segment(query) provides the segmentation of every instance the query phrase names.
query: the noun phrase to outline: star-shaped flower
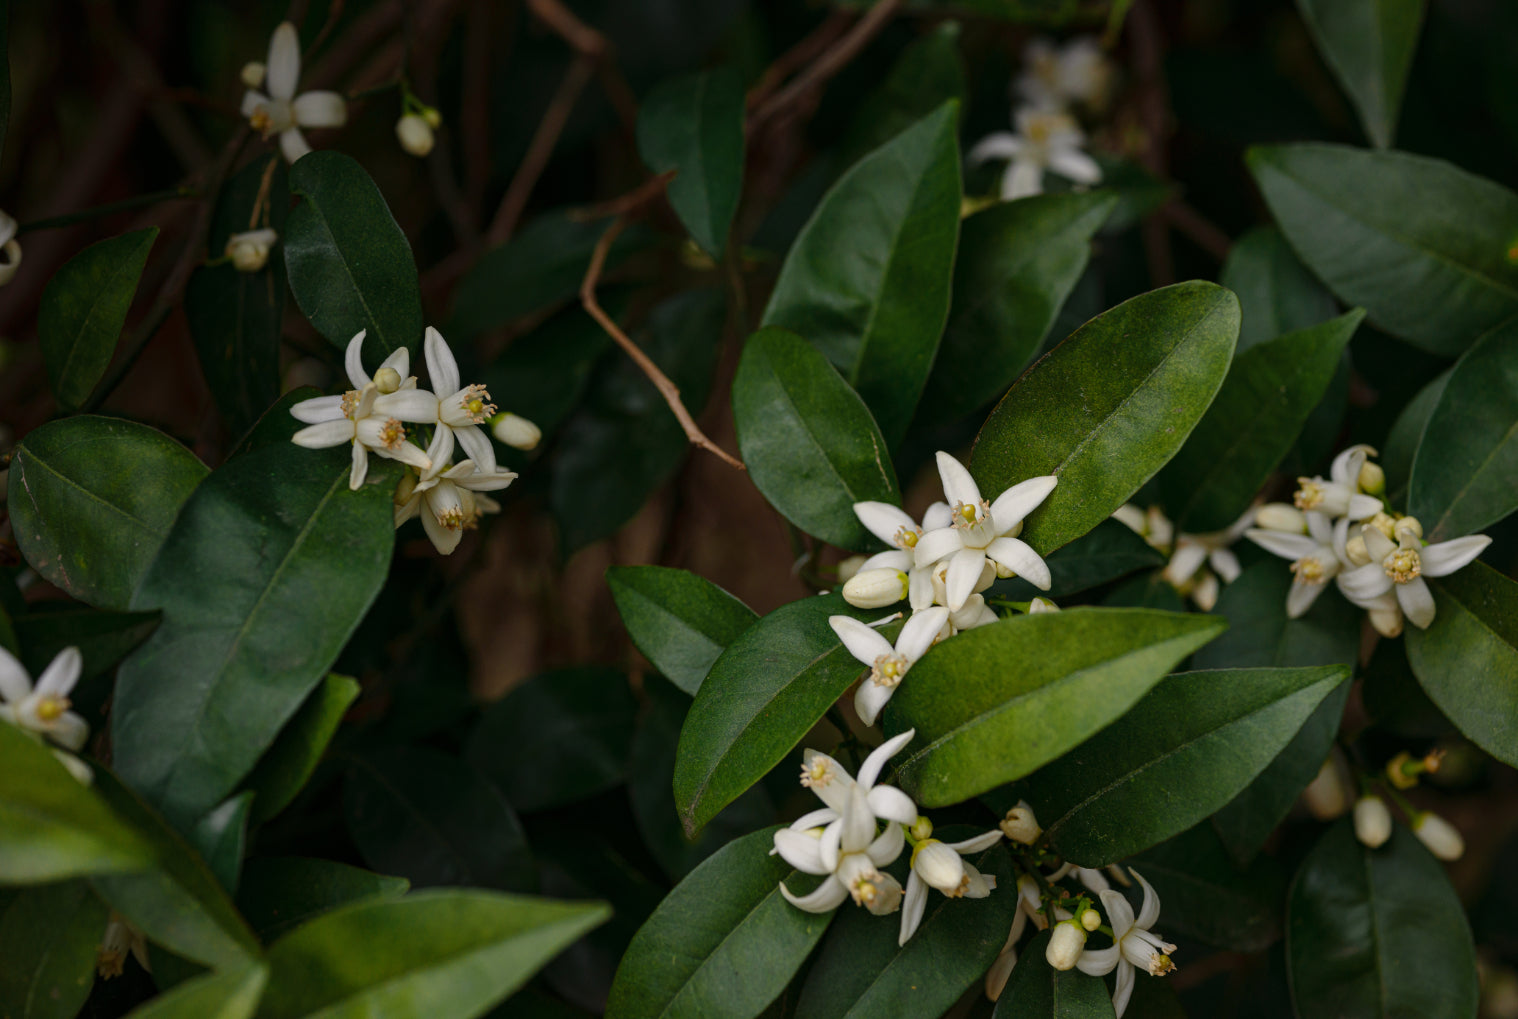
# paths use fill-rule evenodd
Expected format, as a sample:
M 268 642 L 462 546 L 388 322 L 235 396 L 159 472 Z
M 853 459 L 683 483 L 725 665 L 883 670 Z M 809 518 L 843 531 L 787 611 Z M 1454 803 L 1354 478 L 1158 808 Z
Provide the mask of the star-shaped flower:
M 300 128 L 342 127 L 346 121 L 346 102 L 340 93 L 329 91 L 312 91 L 296 96 L 301 64 L 299 38 L 294 25 L 285 21 L 276 28 L 271 39 L 266 68 L 266 94 L 251 86 L 244 96 L 241 109 L 252 127 L 266 139 L 278 133 L 282 152 L 289 163 L 294 163 L 311 150 Z
M 879 714 L 911 667 L 933 644 L 949 619 L 950 611 L 941 605 L 915 612 L 902 629 L 894 646 L 875 629 L 849 616 L 835 615 L 829 618 L 830 625 L 852 655 L 871 668 L 869 675 L 858 685 L 855 698 L 855 710 L 866 725 L 873 725 Z

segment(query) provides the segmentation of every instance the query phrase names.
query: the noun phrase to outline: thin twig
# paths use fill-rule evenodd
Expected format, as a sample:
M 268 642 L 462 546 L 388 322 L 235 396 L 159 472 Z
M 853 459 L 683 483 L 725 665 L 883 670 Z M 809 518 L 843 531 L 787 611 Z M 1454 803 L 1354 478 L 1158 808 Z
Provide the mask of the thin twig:
M 662 195 L 677 172 L 670 170 L 649 179 L 628 192 L 604 202 L 571 211 L 568 216 L 572 220 L 582 222 L 593 221 L 615 215 L 622 216 L 637 210 Z
M 267 165 L 261 176 L 259 187 L 252 209 L 249 222 L 248 230 L 251 231 L 257 228 L 259 219 L 262 214 L 266 227 L 269 222 L 269 200 L 273 176 L 277 167 L 282 160 L 279 154 L 270 154 Z
M 824 83 L 837 73 L 863 49 L 897 12 L 902 0 L 881 0 L 843 36 L 791 82 L 760 106 L 748 122 L 750 135 L 783 110 Z
M 179 186 L 126 199 L 70 213 L 21 224 L 17 229 L 18 235 L 36 231 L 58 228 L 121 212 L 158 204 L 165 201 L 198 198 L 200 193 L 187 186 Z
M 834 10 L 815 29 L 773 61 L 750 90 L 746 100 L 749 109 L 754 109 L 764 102 L 784 80 L 827 50 L 847 29 L 854 19 L 848 11 Z
M 600 306 L 596 298 L 595 289 L 611 246 L 629 221 L 619 216 L 598 241 L 580 289 L 581 301 L 586 310 L 627 354 L 656 387 L 681 425 L 690 442 L 711 452 L 730 465 L 740 470 L 746 469 L 743 463 L 720 448 L 698 426 L 684 405 L 677 387 L 659 368 L 617 325 Z
M 568 43 L 577 53 L 598 58 L 608 49 L 608 43 L 603 35 L 587 25 L 558 0 L 527 0 L 528 7 L 535 16 Z

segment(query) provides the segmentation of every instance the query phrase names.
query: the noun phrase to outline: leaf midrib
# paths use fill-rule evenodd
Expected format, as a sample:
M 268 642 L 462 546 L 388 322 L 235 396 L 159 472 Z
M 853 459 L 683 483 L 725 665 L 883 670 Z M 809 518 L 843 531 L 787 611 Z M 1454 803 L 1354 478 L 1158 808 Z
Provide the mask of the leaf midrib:
M 65 390 L 72 377 L 71 367 L 81 345 L 80 339 L 89 327 L 102 303 L 115 296 L 111 289 L 122 275 L 125 269 L 136 261 L 137 251 L 134 251 L 131 255 L 117 262 L 89 305 L 85 315 L 73 335 L 64 362 L 59 368 L 58 390 Z M 129 312 L 131 299 L 129 295 L 127 312 Z M 139 277 L 142 269 L 138 268 Z

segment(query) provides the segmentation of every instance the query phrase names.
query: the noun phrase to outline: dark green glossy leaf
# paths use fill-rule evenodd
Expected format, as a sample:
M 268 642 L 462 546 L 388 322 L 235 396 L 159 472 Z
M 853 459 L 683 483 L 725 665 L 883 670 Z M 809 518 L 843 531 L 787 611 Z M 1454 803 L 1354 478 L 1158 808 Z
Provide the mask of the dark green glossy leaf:
M 359 684 L 349 677 L 331 674 L 309 696 L 244 782 L 245 787 L 257 794 L 253 802 L 252 820 L 254 824 L 260 824 L 278 814 L 292 801 L 312 775 L 336 732 L 345 713 L 361 692 Z
M 8 1019 L 74 1019 L 87 999 L 95 980 L 96 950 L 105 931 L 109 912 L 83 881 L 68 881 L 19 890 L 9 907 L 0 908 L 0 997 L 0 1008 Z
M 1326 321 L 1337 314 L 1337 304 L 1331 293 L 1302 264 L 1278 230 L 1271 225 L 1250 229 L 1233 244 L 1221 271 L 1219 282 L 1237 295 L 1241 308 L 1241 321 L 1236 356 L 1256 345 Z
M 729 593 L 701 577 L 684 570 L 655 566 L 613 567 L 607 571 L 607 581 L 624 624 L 635 645 L 657 669 L 682 690 L 694 696 L 720 653 L 760 617 Z
M 81 407 L 88 399 L 111 360 L 158 229 L 153 227 L 95 243 L 66 262 L 49 282 L 42 295 L 37 324 L 38 342 L 47 370 L 50 385 L 61 408 L 71 410 Z
M 930 370 L 947 315 L 961 201 L 956 102 L 949 102 L 861 160 L 826 194 L 788 254 L 761 324 L 785 328 L 802 336 L 838 368 L 871 409 L 892 447 L 902 439 Z
M 343 795 L 343 812 L 347 829 L 365 862 L 379 872 L 403 875 L 415 886 L 472 885 L 513 890 L 530 890 L 536 882 L 522 826 L 503 795 L 474 768 L 461 759 L 424 747 L 397 747 L 351 759 Z
M 244 433 L 228 455 L 227 460 L 267 446 L 288 443 L 295 433 L 307 426 L 291 414 L 290 410 L 295 404 L 324 394 L 314 386 L 301 386 L 283 395 L 263 413 L 253 425 Z
M 1193 281 L 1165 288 L 1134 298 L 1088 322 L 1021 377 L 986 420 L 972 453 L 970 468 L 985 496 L 990 499 L 1031 476 L 1059 475 L 1060 485 L 1028 518 L 1022 538 L 1040 553 L 1048 553 L 1089 531 L 1116 510 L 1179 450 L 1222 384 L 1231 359 L 1239 323 L 1239 304 L 1231 293 L 1210 283 Z
M 607 919 L 610 910 L 598 902 L 573 903 L 471 890 L 437 890 L 394 899 L 362 901 L 319 916 L 276 942 L 269 951 L 270 980 L 257 1014 L 262 1019 L 301 1019 L 308 1016 L 384 1016 L 399 1019 L 479 1015 L 516 989 L 568 945 Z
M 884 727 L 891 734 L 915 727 L 917 736 L 897 763 L 898 782 L 926 807 L 947 806 L 1026 775 L 1071 749 L 1121 716 L 1175 665 L 1222 630 L 1222 621 L 1205 616 L 1138 609 L 1078 608 L 1055 613 L 1020 616 L 965 632 L 931 650 L 915 665 L 886 708 Z
M 637 140 L 640 156 L 654 173 L 678 172 L 667 188 L 668 201 L 696 243 L 720 261 L 726 248 L 728 230 L 738 206 L 742 187 L 745 146 L 745 98 L 743 77 L 736 68 L 726 67 L 687 75 L 661 83 L 642 98 L 638 111 Z
M 1143 569 L 1163 567 L 1167 559 L 1135 532 L 1116 520 L 1108 520 L 1097 525 L 1092 531 L 1048 556 L 1046 561 L 1051 575 L 1051 588 L 1043 592 L 1019 577 L 998 583 L 987 596 L 1002 596 L 1014 601 L 1027 601 L 1035 597 L 1062 599 Z
M 1408 660 L 1424 691 L 1468 738 L 1499 759 L 1518 767 L 1518 716 L 1512 709 L 1518 701 L 1518 584 L 1478 561 L 1447 577 L 1429 582 L 1437 605 L 1437 615 L 1427 631 L 1409 625 L 1404 638 Z
M 1163 905 L 1159 926 L 1166 936 L 1177 935 L 1229 950 L 1245 952 L 1262 951 L 1282 935 L 1286 879 L 1278 862 L 1266 856 L 1247 869 L 1239 869 L 1212 828 L 1204 822 L 1152 848 L 1130 861 L 1128 865 L 1152 884 Z
M 126 609 L 138 584 L 157 553 L 183 503 L 208 472 L 204 465 L 176 441 L 148 426 L 112 418 L 83 416 L 52 422 L 32 431 L 16 448 L 10 465 L 7 503 L 17 543 L 30 565 L 44 578 L 81 601 L 105 609 Z
M 632 940 L 618 970 L 607 1005 L 607 1015 L 616 1019 L 752 1019 L 781 993 L 826 930 L 832 915 L 807 913 L 791 906 L 782 896 L 777 885 L 782 880 L 801 886 L 798 876 L 779 856 L 770 856 L 774 829 L 767 829 L 736 840 L 705 861 L 672 891 Z
M 1204 533 L 1227 529 L 1246 509 L 1287 453 L 1325 392 L 1340 363 L 1343 350 L 1365 314 L 1356 309 L 1340 317 L 1256 345 L 1236 357 L 1220 390 L 1192 434 L 1160 476 L 1165 507 L 1179 532 Z
M 1408 654 L 1400 641 L 1378 641 L 1370 660 L 1362 670 L 1362 695 L 1366 712 L 1380 730 L 1415 739 L 1441 739 L 1454 736 L 1460 731 L 1434 704 L 1420 684 L 1411 667 Z
M 23 652 L 20 658 L 33 676 L 39 675 L 59 652 L 70 646 L 79 647 L 83 660 L 81 682 L 110 671 L 132 650 L 152 633 L 160 620 L 156 613 L 100 611 L 75 604 L 55 604 L 39 603 L 34 611 L 17 617 L 12 622 Z
M 1456 356 L 1483 333 L 1518 313 L 1518 265 L 1506 257 L 1518 228 L 1518 195 L 1440 160 L 1394 152 L 1374 152 L 1334 145 L 1302 144 L 1250 149 L 1249 166 L 1277 222 L 1302 260 L 1346 303 L 1365 307 L 1371 323 L 1426 351 Z
M 1122 718 L 1029 779 L 1029 797 L 1056 851 L 1081 866 L 1098 867 L 1137 853 L 1187 829 L 1231 800 L 1277 757 L 1322 700 L 1350 676 L 1347 665 L 1293 669 L 1245 669 L 1179 673 L 1164 680 Z
M 1395 826 L 1389 842 L 1374 851 L 1358 843 L 1347 818 L 1328 830 L 1305 860 L 1292 883 L 1287 909 L 1287 954 L 1293 1001 L 1300 1019 L 1378 1019 L 1407 1016 L 1422 1019 L 1467 1019 L 1476 1013 L 1478 993 L 1473 942 L 1463 909 L 1441 866 L 1406 828 Z
M 800 529 L 843 548 L 861 548 L 874 541 L 853 512 L 853 503 L 864 501 L 900 502 L 900 492 L 886 442 L 865 404 L 813 346 L 784 329 L 768 328 L 755 333 L 746 343 L 733 384 L 733 407 L 739 447 L 752 480 L 773 506 Z
M 1406 510 L 1422 522 L 1426 540 L 1431 543 L 1477 533 L 1518 509 L 1518 410 L 1518 324 L 1517 320 L 1482 337 L 1461 358 L 1449 376 L 1426 423 L 1411 466 Z
M 289 191 L 301 200 L 289 211 L 283 245 L 291 292 L 311 324 L 341 351 L 359 330 L 367 330 L 365 345 L 375 363 L 403 346 L 415 352 L 422 341 L 423 323 L 419 281 L 410 246 L 376 185 L 356 160 L 336 151 L 316 151 L 303 158 L 289 170 Z
M 955 268 L 951 312 L 923 399 L 924 410 L 946 417 L 971 412 L 1005 391 L 1038 349 L 1090 259 L 1090 241 L 1118 201 L 1113 194 L 1101 191 L 1036 196 L 1020 201 L 996 204 L 964 221 Z
M 497 786 L 518 811 L 533 811 L 566 805 L 619 785 L 624 778 L 637 704 L 621 670 L 590 666 L 546 672 L 512 688 L 506 696 L 488 708 L 468 738 L 466 753 L 469 761 Z
M 1383 447 L 1380 462 L 1386 474 L 1387 498 L 1394 505 L 1405 505 L 1414 459 L 1431 416 L 1442 398 L 1443 391 L 1453 373 L 1452 368 L 1437 376 L 1419 391 L 1398 416 Z
M 675 796 L 687 834 L 693 835 L 720 811 L 782 761 L 861 673 L 864 667 L 847 651 L 827 621 L 832 614 L 865 617 L 836 594 L 794 601 L 763 617 L 728 646 L 711 668 L 697 695 L 681 731 L 674 781 Z
M 265 267 L 257 272 L 241 272 L 229 263 L 199 266 L 188 280 L 184 300 L 185 315 L 203 372 L 221 416 L 233 434 L 245 433 L 280 395 L 279 353 L 287 287 L 284 252 L 277 243 L 270 251 Z M 231 234 L 248 231 L 260 196 L 266 200 L 256 226 L 274 229 L 283 238 L 289 205 L 283 198 L 288 193 L 287 168 L 279 153 L 252 160 L 229 181 L 216 204 L 208 239 L 208 252 L 221 258 Z M 266 191 L 263 186 L 271 162 L 273 166 Z
M 1020 951 L 1017 965 L 998 999 L 993 1019 L 1113 1019 L 1115 1013 L 1106 983 L 1101 979 L 1076 970 L 1056 971 L 1047 963 L 1045 955 L 1051 935 L 1042 931 Z
M 314 451 L 283 443 L 234 459 L 215 472 L 192 496 L 134 596 L 133 609 L 163 609 L 164 623 L 121 667 L 112 719 L 115 763 L 121 775 L 177 823 L 188 823 L 230 794 L 325 675 L 385 581 L 394 538 L 391 496 L 399 470 L 390 460 L 372 463 L 365 486 L 349 491 L 349 450 Z
M 967 91 L 964 63 L 959 52 L 960 24 L 946 20 L 906 48 L 880 84 L 864 98 L 851 118 L 832 164 L 842 170 L 848 169 L 873 150 L 883 145 L 951 99 L 964 103 Z
M 206 814 L 188 833 L 188 839 L 228 894 L 236 894 L 243 858 L 246 852 L 249 818 L 254 794 L 249 791 L 234 796 Z
M 1298 7 L 1321 52 L 1355 106 L 1367 136 L 1377 148 L 1385 149 L 1391 146 L 1427 0 L 1298 0 Z
M 129 1019 L 249 1019 L 254 1015 L 268 977 L 268 968 L 263 962 L 251 962 L 244 965 L 210 972 L 185 981 L 129 1013 Z
M 1101 602 L 1103 606 L 1117 608 L 1134 608 L 1155 609 L 1175 613 L 1188 612 L 1186 601 L 1174 585 L 1164 578 L 1163 573 L 1155 573 L 1130 577 L 1115 587 Z
M 262 941 L 268 943 L 316 916 L 352 902 L 375 897 L 398 898 L 410 888 L 405 878 L 377 874 L 331 860 L 295 857 L 257 857 L 247 861 L 236 903 Z

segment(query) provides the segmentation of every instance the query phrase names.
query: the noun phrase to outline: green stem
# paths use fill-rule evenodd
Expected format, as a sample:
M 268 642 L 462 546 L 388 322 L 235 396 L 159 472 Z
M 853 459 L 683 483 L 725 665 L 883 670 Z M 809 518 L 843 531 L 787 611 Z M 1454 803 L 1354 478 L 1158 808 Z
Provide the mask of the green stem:
M 157 204 L 161 202 L 180 199 L 193 199 L 201 197 L 196 190 L 183 186 L 137 196 L 72 213 L 21 224 L 17 231 L 18 235 L 36 231 L 63 227 L 105 216 Z

